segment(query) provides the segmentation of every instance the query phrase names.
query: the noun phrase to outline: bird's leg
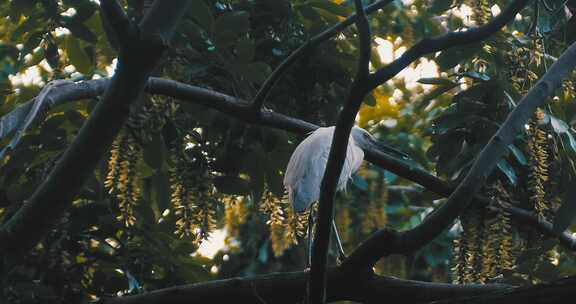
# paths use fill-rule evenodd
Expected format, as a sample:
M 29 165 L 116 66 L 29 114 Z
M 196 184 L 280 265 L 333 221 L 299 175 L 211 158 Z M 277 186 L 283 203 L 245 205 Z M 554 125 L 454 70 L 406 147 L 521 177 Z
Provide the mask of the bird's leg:
M 332 229 L 333 229 L 336 242 L 338 249 L 338 259 L 340 262 L 345 260 L 347 256 L 346 255 L 344 251 L 343 247 L 337 228 L 335 221 L 336 220 L 332 220 Z
M 313 212 L 314 208 L 310 208 L 309 212 L 308 221 L 308 228 L 307 235 L 308 237 L 306 255 L 306 263 L 307 263 L 306 267 L 308 270 L 311 266 L 312 251 L 313 237 L 312 232 L 313 234 L 313 222 L 314 224 Z

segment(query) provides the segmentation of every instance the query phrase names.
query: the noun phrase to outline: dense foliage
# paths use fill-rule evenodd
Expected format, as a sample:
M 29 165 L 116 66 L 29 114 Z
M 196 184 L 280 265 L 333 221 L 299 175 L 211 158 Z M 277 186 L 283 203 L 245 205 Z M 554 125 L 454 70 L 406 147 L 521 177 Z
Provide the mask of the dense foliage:
M 180 284 L 304 268 L 307 214 L 295 214 L 286 201 L 282 181 L 287 159 L 302 138 L 286 131 L 250 123 L 206 107 L 160 95 L 144 95 L 113 144 L 109 154 L 75 198 L 71 209 L 36 247 L 3 277 L 1 294 L 12 303 L 71 303 L 113 295 L 134 294 Z M 392 80 L 380 85 L 366 98 L 357 118 L 358 125 L 410 156 L 412 164 L 456 185 L 465 175 L 475 157 L 501 125 L 506 116 L 564 50 L 576 39 L 576 1 L 533 1 L 503 30 L 483 41 L 424 56 Z M 537 228 L 515 223 L 502 206 L 518 206 L 555 225 L 557 231 L 569 230 L 576 210 L 574 195 L 576 141 L 574 137 L 574 81 L 572 77 L 541 108 L 498 165 L 482 192 L 494 202 L 489 208 L 469 207 L 454 227 L 413 255 L 388 257 L 377 264 L 377 274 L 435 282 L 532 284 L 576 274 L 574 254 L 560 246 L 555 238 L 544 237 Z M 79 81 L 109 77 L 114 72 L 117 43 L 107 37 L 97 2 L 88 0 L 11 1 L 0 4 L 0 120 L 0 223 L 9 219 L 41 184 L 92 111 L 99 98 L 70 102 L 55 106 L 30 110 L 9 121 L 8 115 L 33 98 L 40 100 L 47 84 L 65 80 Z M 333 0 L 286 1 L 282 0 L 196 0 L 180 25 L 157 75 L 250 101 L 275 68 L 292 52 L 318 34 L 354 13 L 353 1 Z M 350 26 L 333 38 L 309 50 L 291 66 L 267 96 L 265 108 L 323 126 L 334 125 L 357 68 L 358 47 L 356 27 Z M 346 250 L 351 250 L 376 230 L 389 226 L 399 230 L 413 228 L 444 199 L 437 194 L 387 170 L 365 162 L 346 192 L 338 195 L 335 216 Z M 397 0 L 368 16 L 373 36 L 371 66 L 374 70 L 387 65 L 420 40 L 486 24 L 511 1 L 465 0 Z M 147 1 L 130 0 L 124 3 L 131 18 L 138 20 L 147 12 Z M 214 242 L 215 235 L 224 235 L 224 246 L 213 256 L 200 256 L 198 248 Z M 4 131 L 7 125 L 17 125 L 16 130 Z

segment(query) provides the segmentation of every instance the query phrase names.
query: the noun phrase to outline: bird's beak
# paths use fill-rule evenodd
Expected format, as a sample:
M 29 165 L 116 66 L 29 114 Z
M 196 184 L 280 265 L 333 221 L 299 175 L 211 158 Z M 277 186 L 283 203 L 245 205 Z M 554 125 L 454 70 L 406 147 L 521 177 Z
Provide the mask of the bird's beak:
M 411 160 L 410 156 L 403 152 L 391 146 L 378 141 L 373 137 L 368 138 L 365 138 L 361 144 L 367 148 L 371 148 L 375 150 L 379 150 L 381 152 L 389 155 L 395 157 L 405 160 Z

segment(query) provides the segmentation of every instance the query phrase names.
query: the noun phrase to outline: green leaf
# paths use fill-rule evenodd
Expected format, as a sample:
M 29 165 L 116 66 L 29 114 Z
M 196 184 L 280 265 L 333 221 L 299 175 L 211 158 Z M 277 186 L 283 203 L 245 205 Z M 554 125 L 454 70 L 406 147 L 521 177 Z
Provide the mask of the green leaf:
M 12 33 L 11 37 L 11 41 L 17 41 L 24 35 L 38 29 L 38 28 L 42 28 L 40 23 L 39 25 L 39 23 L 40 19 L 33 17 L 28 17 L 25 21 L 20 24 Z
M 499 168 L 501 172 L 505 174 L 511 184 L 511 185 L 515 186 L 517 183 L 517 177 L 516 173 L 512 167 L 510 166 L 508 162 L 502 159 L 497 163 L 498 170 Z
M 324 0 L 314 0 L 308 2 L 310 6 L 314 7 L 315 8 L 324 10 L 332 14 L 343 17 L 348 17 L 351 13 L 352 15 L 352 10 L 351 8 L 344 5 L 339 5 L 333 2 Z
M 561 233 L 567 229 L 573 222 L 576 217 L 576 180 L 574 178 L 568 183 L 567 190 L 563 195 L 563 203 L 557 211 L 554 219 L 553 226 L 553 230 L 557 233 Z
M 152 207 L 155 212 L 157 217 L 159 217 L 165 209 L 166 210 L 170 205 L 170 188 L 169 179 L 167 174 L 163 172 L 158 172 L 152 176 L 151 182 L 152 186 L 152 194 L 153 202 Z
M 569 126 L 564 121 L 557 118 L 551 115 L 549 115 L 549 116 L 551 120 L 550 121 L 554 131 L 558 134 L 563 134 L 568 132 L 569 130 Z
M 568 132 L 566 134 L 567 138 L 568 136 L 570 146 L 574 153 L 575 151 L 576 153 L 576 141 L 573 136 L 572 133 Z
M 203 0 L 193 0 L 191 6 L 189 10 L 192 14 L 192 18 L 202 27 L 207 31 L 211 33 L 214 22 L 214 17 L 210 8 Z
M 125 273 L 128 283 L 128 291 L 129 293 L 138 291 L 139 290 L 142 288 L 140 284 L 136 278 L 127 270 L 126 269 Z
M 69 110 L 65 112 L 65 116 L 68 121 L 75 127 L 79 129 L 80 128 L 82 127 L 86 119 L 79 111 L 75 110 Z
M 73 6 L 77 13 L 73 17 L 76 21 L 82 22 L 88 19 L 94 15 L 94 13 L 98 11 L 98 5 L 94 1 L 88 0 L 65 0 L 63 1 L 66 5 Z M 46 0 L 42 2 L 47 2 Z
M 418 109 L 420 109 L 428 105 L 428 102 L 441 96 L 445 93 L 449 91 L 458 86 L 458 84 L 454 83 L 453 85 L 447 86 L 440 86 L 436 87 L 427 94 L 422 97 L 416 102 Z
M 451 86 L 456 85 L 454 82 L 447 78 L 420 78 L 417 82 L 422 83 L 420 84 L 438 85 L 447 86 Z
M 243 167 L 244 165 L 244 171 L 246 171 L 250 177 L 250 187 L 253 200 L 255 204 L 259 203 L 262 197 L 264 191 L 265 179 L 265 166 L 264 162 L 266 159 L 265 155 L 260 145 L 256 145 L 250 150 L 246 151 L 243 156 L 244 158 Z
M 535 272 L 535 275 L 540 279 L 544 281 L 550 281 L 557 280 L 560 276 L 560 268 L 555 265 L 551 264 L 548 260 L 545 260 L 540 263 L 538 263 L 538 266 Z
M 358 188 L 359 189 L 364 191 L 368 191 L 368 184 L 366 180 L 360 176 L 355 174 L 352 178 L 352 184 Z
M 248 63 L 252 61 L 254 57 L 255 47 L 254 43 L 250 38 L 244 37 L 237 42 L 236 47 L 237 57 L 240 62 Z
M 28 15 L 34 8 L 36 1 L 32 0 L 21 0 L 17 1 L 11 1 L 10 3 L 9 14 L 12 20 L 19 20 L 20 16 L 23 15 Z
M 58 47 L 53 41 L 49 40 L 48 41 L 45 51 L 45 55 L 46 59 L 49 64 L 53 69 L 57 69 L 59 65 L 59 58 Z
M 438 65 L 441 71 L 445 71 L 454 67 L 465 60 L 471 58 L 481 49 L 478 44 L 469 45 L 458 47 L 454 47 L 441 52 L 436 58 L 435 60 Z
M 435 134 L 442 134 L 452 129 L 462 127 L 472 123 L 482 118 L 476 115 L 469 115 L 457 113 L 453 114 L 446 114 L 441 116 L 433 122 L 432 128 Z
M 510 109 L 511 109 L 515 108 L 517 104 L 510 94 L 506 91 L 502 92 L 504 93 L 505 100 L 507 101 L 509 108 Z
M 279 173 L 280 168 L 270 159 L 270 153 L 267 160 L 265 165 L 266 173 L 265 171 L 266 183 L 268 188 L 275 196 L 280 197 L 284 196 L 283 176 Z
M 95 34 L 85 25 L 82 23 L 75 20 L 75 19 L 70 18 L 68 19 L 64 19 L 65 21 L 63 25 L 70 30 L 71 33 L 76 37 L 85 41 L 89 43 L 95 43 L 97 42 L 97 38 Z
M 17 60 L 19 52 L 18 48 L 12 45 L 0 43 L 0 58 L 5 58 L 7 57 L 12 59 L 13 60 Z
M 512 152 L 519 164 L 520 163 L 522 165 L 527 165 L 527 161 L 525 156 L 523 152 L 513 144 L 509 144 L 511 145 L 508 145 L 508 149 Z
M 429 10 L 430 13 L 433 14 L 438 14 L 442 13 L 450 8 L 452 4 L 453 0 L 434 0 Z
M 249 80 L 258 84 L 263 83 L 266 79 L 272 72 L 271 68 L 264 62 L 255 62 L 243 66 L 242 70 L 245 77 Z
M 218 176 L 213 179 L 214 187 L 221 193 L 233 195 L 245 195 L 250 194 L 250 182 L 246 180 L 236 176 Z
M 143 151 L 143 156 L 144 160 L 151 168 L 159 170 L 163 167 L 166 151 L 165 145 L 161 135 L 157 133 L 151 135 L 151 141 L 146 144 Z
M 374 94 L 369 94 L 364 98 L 363 103 L 369 106 L 374 107 L 376 105 L 376 101 L 373 95 Z
M 223 32 L 228 31 L 235 33 L 244 33 L 248 31 L 250 27 L 249 14 L 243 11 L 233 12 L 227 13 L 219 17 L 216 21 L 214 25 L 214 29 L 215 33 Z
M 479 80 L 485 81 L 489 81 L 491 78 L 487 75 L 486 74 L 474 71 L 467 71 L 462 74 L 463 76 Z
M 232 31 L 228 30 L 224 30 L 226 31 L 219 31 L 215 33 L 214 43 L 215 43 L 217 50 L 223 50 L 232 45 L 236 39 L 237 35 L 237 34 Z
M 30 53 L 39 45 L 43 38 L 44 32 L 40 31 L 36 31 L 38 32 L 35 32 L 30 35 L 20 51 L 20 60 L 19 64 L 21 64 L 24 62 L 24 58 L 26 55 Z
M 80 41 L 73 36 L 71 35 L 66 37 L 65 48 L 67 54 L 71 64 L 74 65 L 79 72 L 85 74 L 89 74 L 93 67 L 90 59 L 84 50 L 81 46 Z

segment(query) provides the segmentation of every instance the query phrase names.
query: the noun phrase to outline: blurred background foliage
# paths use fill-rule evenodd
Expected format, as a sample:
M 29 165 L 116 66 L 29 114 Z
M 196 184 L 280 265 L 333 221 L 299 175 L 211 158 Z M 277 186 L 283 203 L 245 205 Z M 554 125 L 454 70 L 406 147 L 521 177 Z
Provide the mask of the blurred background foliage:
M 303 268 L 306 216 L 295 214 L 284 198 L 283 171 L 295 146 L 302 138 L 286 132 L 249 124 L 212 110 L 160 96 L 145 96 L 109 152 L 61 222 L 2 283 L 3 297 L 13 303 L 71 303 L 106 296 L 137 293 L 174 285 Z M 499 33 L 482 42 L 427 55 L 366 97 L 356 122 L 386 142 L 409 154 L 421 167 L 454 184 L 464 176 L 473 159 L 517 102 L 576 37 L 576 1 L 536 0 Z M 576 273 L 574 255 L 561 249 L 555 240 L 546 240 L 529 227 L 517 226 L 498 206 L 512 204 L 535 212 L 538 216 L 555 222 L 557 229 L 569 228 L 576 212 L 569 189 L 575 178 L 574 79 L 568 81 L 534 118 L 492 175 L 483 192 L 497 203 L 489 209 L 470 208 L 455 227 L 412 256 L 392 256 L 379 262 L 375 270 L 380 274 L 430 281 L 467 283 L 501 281 L 530 284 Z M 180 27 L 158 75 L 250 100 L 274 68 L 290 53 L 318 33 L 354 13 L 351 0 L 195 0 Z M 0 3 L 0 115 L 4 115 L 36 96 L 44 85 L 56 79 L 86 80 L 109 77 L 114 71 L 116 53 L 103 28 L 96 0 L 13 0 Z M 354 26 L 305 54 L 285 74 L 266 99 L 266 108 L 324 126 L 333 125 L 355 72 L 358 47 Z M 392 173 L 365 163 L 346 191 L 337 197 L 336 219 L 348 252 L 374 231 L 387 226 L 402 230 L 414 227 L 443 199 Z M 473 0 L 397 0 L 369 17 L 373 36 L 371 68 L 382 68 L 423 38 L 486 24 L 511 1 Z M 0 160 L 0 222 L 9 218 L 43 180 L 85 121 L 97 100 L 80 100 L 49 110 L 25 134 L 17 147 Z M 146 1 L 130 0 L 123 3 L 136 21 L 146 12 Z M 5 148 L 13 136 L 0 137 L 0 148 Z

